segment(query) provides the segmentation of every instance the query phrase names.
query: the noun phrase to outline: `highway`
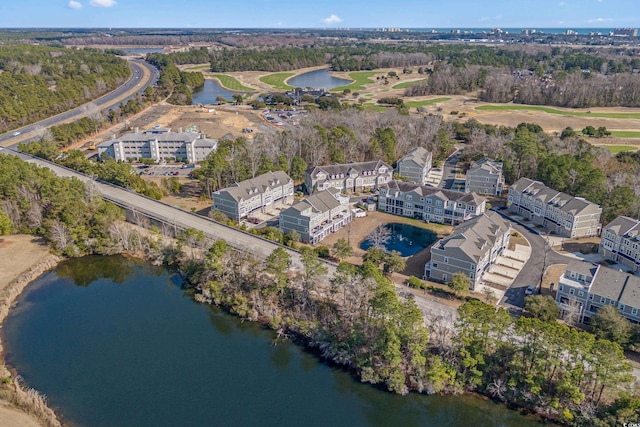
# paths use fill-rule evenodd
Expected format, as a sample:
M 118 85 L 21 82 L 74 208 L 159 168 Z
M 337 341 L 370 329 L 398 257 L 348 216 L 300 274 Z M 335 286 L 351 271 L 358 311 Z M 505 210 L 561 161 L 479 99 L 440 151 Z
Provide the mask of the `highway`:
M 213 221 L 202 216 L 173 207 L 159 201 L 145 197 L 134 192 L 103 182 L 93 181 L 97 189 L 104 199 L 130 210 L 134 210 L 153 219 L 162 221 L 180 230 L 191 228 L 203 231 L 208 237 L 216 239 L 224 239 L 230 246 L 253 255 L 263 260 L 278 247 L 284 247 L 291 257 L 293 270 L 302 270 L 301 256 L 298 252 L 257 236 Z M 86 183 L 92 181 L 91 177 L 74 171 L 51 162 L 36 158 L 10 149 L 0 148 L 0 153 L 17 155 L 25 161 L 49 168 L 60 177 L 74 177 Z M 335 267 L 334 263 L 324 262 L 328 269 L 328 277 L 332 277 Z
M 109 93 L 91 102 L 103 111 L 118 105 L 134 97 L 136 93 L 142 94 L 147 87 L 153 85 L 157 82 L 159 75 L 158 70 L 151 65 L 141 60 L 136 60 L 130 59 L 129 63 L 132 70 L 131 77 L 126 83 Z M 18 143 L 32 140 L 38 137 L 41 132 L 45 129 L 52 126 L 75 121 L 87 115 L 86 104 L 49 118 L 0 135 L 0 146 L 9 147 L 17 147 Z

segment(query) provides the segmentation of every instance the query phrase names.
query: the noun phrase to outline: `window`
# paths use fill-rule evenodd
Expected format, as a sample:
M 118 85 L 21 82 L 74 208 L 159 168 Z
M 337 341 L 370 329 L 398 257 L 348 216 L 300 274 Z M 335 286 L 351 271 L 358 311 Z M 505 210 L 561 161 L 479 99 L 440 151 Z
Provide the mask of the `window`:
M 600 303 L 605 303 L 606 299 L 605 297 L 601 297 L 600 299 Z
M 442 279 L 444 282 L 448 282 L 447 281 L 448 278 L 446 274 L 443 274 Z
M 589 297 L 590 300 L 593 300 L 594 299 L 594 295 L 590 294 Z
M 448 257 L 444 257 L 444 263 L 448 263 Z
M 584 296 L 584 292 L 583 291 L 579 291 L 578 296 L 583 297 Z
M 631 310 L 632 315 L 637 315 L 638 313 L 638 309 L 636 308 L 632 308 L 632 312 Z
M 615 300 L 611 300 L 610 303 L 610 304 L 615 306 L 616 305 L 616 301 Z
M 437 263 L 433 263 L 432 266 L 432 268 L 437 268 L 438 264 Z
M 563 291 L 563 286 L 564 285 L 560 284 L 558 289 L 559 291 Z
M 575 293 L 575 289 L 574 288 L 570 288 L 569 294 L 570 293 L 572 295 L 576 294 Z
M 624 311 L 625 307 L 625 306 L 624 304 L 620 304 L 618 308 L 622 311 Z

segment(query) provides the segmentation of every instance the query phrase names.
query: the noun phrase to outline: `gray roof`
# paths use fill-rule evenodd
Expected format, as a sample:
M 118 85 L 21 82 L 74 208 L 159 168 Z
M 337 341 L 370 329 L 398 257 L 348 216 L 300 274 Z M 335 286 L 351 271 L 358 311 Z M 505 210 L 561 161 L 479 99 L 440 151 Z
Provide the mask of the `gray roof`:
M 254 197 L 258 193 L 264 193 L 268 188 L 272 188 L 292 182 L 291 178 L 284 171 L 276 171 L 274 172 L 268 172 L 251 179 L 250 179 L 237 183 L 230 187 L 216 191 L 214 194 L 227 193 L 235 200 L 238 201 Z
M 455 228 L 450 236 L 442 239 L 432 247 L 446 252 L 444 253 L 458 259 L 462 259 L 466 258 L 476 263 L 488 253 L 493 247 L 497 239 L 501 237 L 510 230 L 510 224 L 503 219 L 500 215 L 494 212 L 488 212 L 467 221 L 459 225 Z
M 485 171 L 491 174 L 502 174 L 503 166 L 502 162 L 498 162 L 486 157 L 481 159 L 480 159 L 471 163 L 468 173 L 473 173 L 480 170 Z
M 590 288 L 590 293 L 617 301 L 622 304 L 640 309 L 640 278 L 631 274 L 610 268 L 600 266 Z
M 381 161 L 372 161 L 368 162 L 351 163 L 343 164 L 339 164 L 324 166 L 314 166 L 307 169 L 306 173 L 315 178 L 316 174 L 321 171 L 328 175 L 338 175 L 342 174 L 347 175 L 351 170 L 355 170 L 361 175 L 365 172 L 374 171 L 376 175 L 378 169 L 383 166 L 387 166 L 389 175 L 392 170 L 391 166 Z
M 539 199 L 544 203 L 553 205 L 562 211 L 570 214 L 574 216 L 582 214 L 600 214 L 602 210 L 600 206 L 581 197 L 575 197 L 570 195 L 550 188 L 546 186 L 541 182 L 532 180 L 527 178 L 521 178 L 510 187 L 514 191 Z
M 598 268 L 598 266 L 592 263 L 580 260 L 575 259 L 570 261 L 564 271 L 572 271 L 583 275 L 591 280 L 594 276 Z
M 428 151 L 422 147 L 416 147 L 411 149 L 408 153 L 398 160 L 398 163 L 406 161 L 414 161 L 416 164 L 424 166 L 430 162 L 432 158 L 432 153 Z
M 619 236 L 624 236 L 630 234 L 633 236 L 637 236 L 638 232 L 638 225 L 640 225 L 640 221 L 624 216 L 619 216 L 607 225 L 605 229 L 613 232 Z
M 169 132 L 171 131 L 156 132 L 151 130 L 139 133 L 135 132 L 125 134 L 118 138 L 106 141 L 98 144 L 98 147 L 108 147 L 115 143 L 120 141 L 127 142 L 146 142 L 150 141 L 167 142 L 174 142 L 191 143 L 195 141 L 197 146 L 206 146 L 209 144 L 217 144 L 216 140 L 204 138 L 204 134 L 195 132 Z
M 295 203 L 290 207 L 282 211 L 281 214 L 291 214 L 291 212 L 286 212 L 292 210 L 297 211 L 301 213 L 310 208 L 312 208 L 312 212 L 317 213 L 322 213 L 327 212 L 340 206 L 340 201 L 336 198 L 339 197 L 339 192 L 331 191 L 336 189 L 328 189 L 314 194 L 302 200 Z
M 437 196 L 444 200 L 451 200 L 477 206 L 486 200 L 475 193 L 465 193 L 428 186 L 420 184 L 394 180 L 382 185 L 379 188 L 385 188 L 391 191 L 399 191 L 403 193 L 407 193 L 413 191 L 419 194 L 423 197 L 432 195 Z

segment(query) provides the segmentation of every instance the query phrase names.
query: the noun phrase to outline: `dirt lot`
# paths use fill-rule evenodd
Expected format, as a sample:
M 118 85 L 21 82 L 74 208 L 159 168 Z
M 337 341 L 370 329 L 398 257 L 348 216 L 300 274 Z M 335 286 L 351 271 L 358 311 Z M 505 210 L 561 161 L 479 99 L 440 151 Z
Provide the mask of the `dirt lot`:
M 0 238 L 0 293 L 5 289 L 7 285 L 17 278 L 21 273 L 27 270 L 32 266 L 40 262 L 49 255 L 49 248 L 33 236 L 25 235 L 11 235 Z
M 582 239 L 565 241 L 560 245 L 554 247 L 555 250 L 571 253 L 579 252 L 585 254 L 597 253 L 600 242 L 600 238 L 580 238 Z

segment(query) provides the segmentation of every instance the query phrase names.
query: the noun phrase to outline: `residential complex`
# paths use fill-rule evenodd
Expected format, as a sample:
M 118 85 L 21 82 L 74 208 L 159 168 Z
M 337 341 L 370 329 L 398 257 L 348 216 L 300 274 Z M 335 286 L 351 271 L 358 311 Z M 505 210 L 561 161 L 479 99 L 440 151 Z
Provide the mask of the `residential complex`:
M 404 156 L 397 161 L 397 173 L 411 182 L 422 184 L 426 184 L 427 182 L 428 174 L 432 166 L 432 153 L 421 147 L 416 147 L 412 149 Z
M 621 315 L 633 323 L 640 323 L 640 277 L 614 269 L 577 260 L 569 263 L 559 281 L 556 300 L 560 307 L 563 316 L 575 314 L 581 323 L 589 323 L 589 318 L 597 313 L 599 309 L 608 304 L 618 308 Z
M 435 243 L 430 249 L 431 259 L 425 266 L 425 272 L 424 277 L 433 280 L 444 282 L 450 281 L 454 273 L 461 272 L 470 278 L 470 289 L 474 290 L 481 281 L 484 274 L 502 252 L 508 247 L 511 229 L 510 224 L 497 213 L 490 211 L 474 218 L 456 227 L 451 235 Z
M 605 259 L 622 264 L 634 271 L 640 270 L 640 252 L 639 248 L 640 242 L 640 221 L 624 216 L 619 216 L 605 227 L 602 232 L 599 251 Z
M 294 190 L 293 180 L 283 171 L 278 171 L 267 173 L 235 184 L 230 187 L 217 191 L 212 194 L 213 198 L 212 210 L 218 210 L 234 220 L 239 221 L 253 212 L 257 210 L 264 212 L 269 206 L 274 205 L 279 200 L 283 206 L 289 201 L 292 201 Z
M 179 132 L 172 132 L 170 128 L 161 128 L 156 126 L 140 133 L 136 127 L 135 132 L 125 134 L 119 138 L 115 138 L 99 144 L 97 148 L 100 157 L 107 155 L 117 161 L 126 161 L 131 159 L 138 161 L 144 158 L 148 158 L 158 161 L 169 160 L 182 161 L 193 163 L 203 161 L 213 151 L 217 149 L 217 140 L 207 138 L 204 134 L 197 132 L 183 132 L 181 128 Z
M 600 206 L 579 197 L 574 197 L 547 187 L 541 182 L 522 177 L 508 189 L 508 205 L 510 210 L 524 217 L 535 224 L 540 225 L 550 231 L 566 237 L 591 237 L 599 235 L 601 227 L 600 219 L 602 211 Z
M 372 161 L 357 163 L 339 164 L 327 166 L 318 166 L 307 168 L 305 175 L 305 185 L 308 194 L 330 188 L 334 188 L 344 192 L 356 192 L 366 190 L 376 190 L 383 184 L 392 180 L 393 169 L 387 164 L 381 161 Z
M 462 193 L 418 184 L 399 181 L 392 181 L 387 184 L 383 184 L 380 188 L 378 199 L 378 210 L 384 212 L 415 218 L 422 219 L 426 221 L 455 225 L 486 212 L 486 200 L 473 193 Z
M 504 177 L 502 173 L 503 168 L 503 164 L 488 158 L 482 158 L 482 159 L 472 162 L 466 175 L 465 186 L 465 193 L 473 192 L 487 195 L 500 196 L 502 192 L 504 184 Z
M 303 242 L 315 244 L 319 242 L 328 235 L 340 229 L 352 220 L 348 197 L 335 188 L 331 188 L 312 195 L 301 201 L 295 203 L 290 207 L 280 212 L 279 221 L 279 227 L 285 234 L 295 230 Z

